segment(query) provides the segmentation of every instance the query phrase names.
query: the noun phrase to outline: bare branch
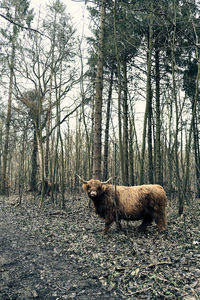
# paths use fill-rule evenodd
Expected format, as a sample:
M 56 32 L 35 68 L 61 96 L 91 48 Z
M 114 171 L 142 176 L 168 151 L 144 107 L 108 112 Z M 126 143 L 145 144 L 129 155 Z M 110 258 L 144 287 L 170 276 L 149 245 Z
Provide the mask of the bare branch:
M 24 26 L 18 23 L 17 23 L 11 19 L 0 13 L 0 17 L 4 18 L 4 19 L 13 24 L 17 26 L 26 30 L 28 30 L 32 31 L 36 33 L 38 33 L 43 36 L 47 37 L 49 39 L 51 38 L 46 35 L 42 33 L 36 29 L 29 27 Z

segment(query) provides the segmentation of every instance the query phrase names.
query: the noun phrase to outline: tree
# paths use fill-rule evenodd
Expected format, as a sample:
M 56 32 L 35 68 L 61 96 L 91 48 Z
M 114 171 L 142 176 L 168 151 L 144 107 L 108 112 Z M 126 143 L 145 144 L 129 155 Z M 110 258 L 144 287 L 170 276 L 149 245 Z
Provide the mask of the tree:
M 29 10 L 29 0 L 21 1 L 23 0 L 18 0 L 14 2 L 9 0 L 3 0 L 2 3 L 2 7 L 6 7 L 7 11 L 7 16 L 15 22 L 12 26 L 12 31 L 9 36 L 6 31 L 2 29 L 3 36 L 11 41 L 11 52 L 8 58 L 9 75 L 8 100 L 7 112 L 6 121 L 6 129 L 3 156 L 2 182 L 1 191 L 4 194 L 8 192 L 7 169 L 8 152 L 9 146 L 9 138 L 10 128 L 11 116 L 12 100 L 13 94 L 14 76 L 15 60 L 18 36 L 20 31 L 20 27 L 15 24 L 16 21 L 19 24 L 24 24 L 22 23 L 30 24 L 32 17 L 32 10 Z
M 38 20 L 42 27 L 46 35 L 34 35 L 31 33 L 24 35 L 22 40 L 19 54 L 21 58 L 16 66 L 15 87 L 16 96 L 18 100 L 23 103 L 28 111 L 33 124 L 33 141 L 32 164 L 31 190 L 36 190 L 37 163 L 39 167 L 40 180 L 46 179 L 55 178 L 54 173 L 49 169 L 49 165 L 50 137 L 55 128 L 57 128 L 57 147 L 59 140 L 61 144 L 59 126 L 67 118 L 68 114 L 61 120 L 62 109 L 61 104 L 67 94 L 77 82 L 77 69 L 73 63 L 76 52 L 76 41 L 74 37 L 75 30 L 71 24 L 71 17 L 66 13 L 65 8 L 61 1 L 57 0 L 48 7 L 46 21 Z M 32 87 L 28 92 L 26 89 L 27 84 Z M 46 36 L 51 37 L 50 44 L 47 40 Z M 57 159 L 55 162 L 54 171 L 57 167 Z M 54 117 L 56 107 L 56 118 Z

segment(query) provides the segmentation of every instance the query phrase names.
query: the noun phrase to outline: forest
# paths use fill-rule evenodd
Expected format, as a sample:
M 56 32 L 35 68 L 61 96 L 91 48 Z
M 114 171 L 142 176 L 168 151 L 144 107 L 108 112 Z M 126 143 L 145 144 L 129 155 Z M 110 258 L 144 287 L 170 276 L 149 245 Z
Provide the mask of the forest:
M 199 1 L 163 1 L 157 2 L 107 1 L 100 3 L 96 1 L 88 5 L 91 21 L 91 35 L 87 37 L 77 37 L 71 18 L 62 2 L 56 1 L 48 5 L 46 10 L 38 15 L 36 21 L 34 10 L 29 8 L 29 1 L 1 1 L 2 21 L 1 36 L 1 81 L 0 172 L 1 194 L 17 192 L 21 198 L 24 191 L 34 191 L 38 189 L 38 182 L 47 181 L 60 184 L 63 196 L 65 190 L 73 191 L 80 185 L 76 173 L 88 180 L 93 177 L 105 180 L 112 176 L 117 184 L 126 185 L 135 185 L 147 183 L 157 183 L 163 185 L 169 195 L 176 195 L 178 199 L 178 212 L 182 215 L 184 204 L 192 197 L 200 197 L 200 176 L 199 163 L 200 159 L 199 138 L 199 79 L 200 73 L 199 50 Z
M 146 0 L 142 1 L 134 0 L 56 0 L 48 1 L 44 8 L 30 8 L 31 0 L 0 0 L 0 135 L 0 190 L 1 208 L 0 221 L 6 215 L 12 220 L 10 225 L 19 229 L 16 235 L 20 238 L 21 227 L 30 228 L 36 238 L 51 239 L 52 235 L 59 254 L 64 249 L 57 239 L 59 233 L 65 236 L 63 242 L 72 243 L 76 255 L 70 254 L 72 264 L 87 266 L 92 273 L 99 272 L 98 280 L 104 290 L 87 298 L 81 296 L 82 290 L 70 294 L 70 299 L 108 299 L 132 299 L 197 299 L 200 291 L 197 268 L 199 240 L 200 156 L 199 132 L 200 128 L 200 0 Z M 146 257 L 145 267 L 141 267 L 145 246 L 141 244 L 139 234 L 128 241 L 122 232 L 116 242 L 112 229 L 110 262 L 100 254 L 100 249 L 104 252 L 108 241 L 101 236 L 99 242 L 94 239 L 96 225 L 98 234 L 102 225 L 98 218 L 91 216 L 90 206 L 83 193 L 78 175 L 87 180 L 92 178 L 105 181 L 112 177 L 112 185 L 133 186 L 147 184 L 160 184 L 165 190 L 168 198 L 169 216 L 169 245 L 165 245 L 166 233 L 155 243 L 153 228 L 143 236 L 145 243 L 150 239 L 150 259 L 154 251 L 164 251 L 160 261 L 154 264 Z M 42 287 L 32 288 L 25 294 L 18 294 L 14 288 L 8 294 L 4 285 L 0 286 L 1 299 L 28 299 L 27 297 L 50 299 L 56 289 L 58 299 L 65 299 L 66 288 L 59 276 L 59 287 L 42 293 Z M 84 4 L 88 15 L 89 29 L 81 34 L 77 29 L 67 9 L 71 1 Z M 139 259 L 136 269 L 131 271 L 128 257 L 134 244 L 134 253 Z M 180 264 L 181 272 L 190 274 L 181 281 L 174 264 Z M 90 247 L 94 242 L 97 261 L 85 243 L 87 239 Z M 155 268 L 156 279 L 145 270 Z M 167 289 L 165 283 L 174 272 L 174 282 L 170 281 Z M 127 250 L 124 260 L 120 258 L 123 248 Z M 125 243 L 117 255 L 115 249 Z M 102 265 L 111 271 L 102 273 Z M 164 280 L 159 279 L 162 271 L 166 275 Z M 133 232 L 127 227 L 126 236 Z M 80 240 L 80 229 L 85 227 Z M 151 282 L 155 282 L 153 293 Z M 37 228 L 34 219 L 40 223 Z M 138 285 L 131 283 L 131 277 Z M 143 252 L 137 253 L 140 246 Z M 176 238 L 180 244 L 176 247 Z M 87 255 L 91 256 L 92 265 Z

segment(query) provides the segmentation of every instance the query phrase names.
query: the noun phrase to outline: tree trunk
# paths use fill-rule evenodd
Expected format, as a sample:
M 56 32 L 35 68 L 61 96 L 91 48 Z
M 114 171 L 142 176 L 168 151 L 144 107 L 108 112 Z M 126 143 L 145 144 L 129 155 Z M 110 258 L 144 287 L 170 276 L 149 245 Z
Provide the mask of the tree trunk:
M 15 46 L 16 40 L 16 25 L 14 25 L 13 28 L 12 44 L 12 48 L 11 57 L 9 65 L 10 70 L 9 81 L 9 90 L 8 101 L 7 112 L 6 121 L 5 136 L 5 140 L 3 154 L 3 160 L 2 179 L 2 194 L 8 194 L 7 169 L 8 153 L 9 149 L 9 145 L 10 127 L 11 117 L 12 101 L 13 89 L 14 69 L 15 52 L 16 44 Z
M 199 140 L 199 133 L 197 121 L 197 116 L 193 122 L 193 130 L 194 146 L 195 162 L 196 180 L 196 184 L 197 198 L 200 198 L 200 157 Z
M 82 113 L 84 128 L 86 138 L 87 156 L 87 166 L 86 170 L 87 170 L 85 174 L 86 175 L 85 178 L 90 178 L 91 174 L 91 139 L 90 139 L 88 127 L 86 122 L 85 109 L 85 97 L 84 84 L 84 80 L 83 63 L 83 59 L 81 51 L 81 43 L 79 47 L 80 51 L 81 69 L 80 87 L 82 102 Z M 81 42 L 82 44 L 82 39 Z
M 108 178 L 108 154 L 109 138 L 109 134 L 110 116 L 110 112 L 111 102 L 112 94 L 113 80 L 113 76 L 114 74 L 113 67 L 111 71 L 110 83 L 108 95 L 107 105 L 106 118 L 105 136 L 104 154 L 104 162 L 103 175 L 103 179 L 105 182 Z
M 2 148 L 3 142 L 3 125 L 0 121 L 0 192 L 2 189 L 2 167 L 1 169 L 2 165 L 2 156 L 3 146 Z
M 118 46 L 117 37 L 116 18 L 116 3 L 117 1 L 115 0 L 114 3 L 114 17 L 113 15 L 114 23 L 113 25 L 114 29 L 114 34 L 115 50 L 117 65 L 118 84 L 118 124 L 119 140 L 120 158 L 121 170 L 122 178 L 122 182 L 126 181 L 125 180 L 124 160 L 124 155 L 122 139 L 122 132 L 121 113 L 121 92 L 122 88 L 121 77 L 121 67 L 120 63 Z
M 124 178 L 123 185 L 129 185 L 129 172 L 128 153 L 128 99 L 127 76 L 127 71 L 126 60 L 124 60 L 123 63 L 123 141 L 124 165 Z
M 95 106 L 94 127 L 94 148 L 93 169 L 93 178 L 98 179 L 102 178 L 101 177 L 101 153 L 102 143 L 101 139 L 102 133 L 102 101 L 103 79 L 103 62 L 104 30 L 105 8 L 105 0 L 101 1 L 100 23 L 99 34 L 98 55 L 97 63 L 96 84 Z
M 36 133 L 36 129 L 34 129 L 33 144 L 32 154 L 31 161 L 31 174 L 30 187 L 30 191 L 33 192 L 37 190 L 37 179 L 36 181 L 37 173 L 37 155 L 38 149 Z
M 152 0 L 151 0 L 150 7 L 150 14 L 149 27 L 148 46 L 148 50 L 147 59 L 148 57 L 147 64 L 147 76 L 146 95 L 146 105 L 144 119 L 143 131 L 142 142 L 141 158 L 140 171 L 140 184 L 143 184 L 144 182 L 144 163 L 145 157 L 146 137 L 147 121 L 149 114 L 149 106 L 151 99 L 151 65 L 152 45 L 152 36 L 153 12 L 153 7 Z
M 153 184 L 153 162 L 152 145 L 152 92 L 150 87 L 149 107 L 148 110 L 148 175 L 149 179 L 148 180 L 150 184 Z M 151 83 L 150 86 L 151 88 Z
M 173 4 L 174 6 L 174 29 L 172 39 L 171 57 L 172 61 L 172 89 L 173 97 L 175 105 L 175 113 L 176 117 L 175 132 L 174 150 L 175 154 L 175 160 L 176 178 L 178 190 L 178 204 L 179 202 L 178 214 L 181 215 L 183 211 L 184 201 L 181 184 L 179 168 L 179 158 L 178 153 L 179 149 L 178 144 L 179 121 L 179 112 L 177 94 L 176 84 L 175 75 L 175 68 L 176 64 L 175 59 L 175 52 L 174 54 L 175 47 L 176 27 L 176 7 L 175 0 Z
M 161 152 L 160 133 L 160 128 L 161 124 L 160 119 L 161 118 L 160 113 L 160 62 L 159 51 L 157 43 L 156 42 L 155 59 L 155 70 L 156 90 L 156 131 L 155 150 L 155 154 L 156 158 L 155 165 L 155 182 L 162 185 L 163 183 L 162 173 L 161 168 Z
M 134 186 L 135 182 L 134 177 L 134 160 L 135 156 L 134 158 L 133 145 L 133 140 L 134 134 L 133 127 L 131 123 L 131 118 L 129 121 L 130 125 L 129 126 L 129 182 L 131 186 Z
M 192 105 L 192 117 L 189 132 L 188 143 L 186 151 L 186 170 L 185 174 L 184 187 L 186 188 L 189 179 L 190 157 L 191 145 L 192 135 L 192 131 L 195 125 L 196 113 L 197 102 L 199 97 L 199 91 L 200 73 L 200 59 L 198 62 L 198 70 L 196 78 L 196 85 L 194 99 Z M 183 210 L 183 206 L 179 208 L 179 213 L 182 214 Z M 196 178 L 198 178 L 198 173 L 196 173 Z M 196 168 L 200 166 L 198 165 L 196 165 Z M 198 172 L 199 172 L 199 170 L 195 170 Z M 197 160 L 196 154 L 195 157 Z M 195 141 L 194 142 L 195 144 Z M 198 161 L 197 162 L 198 164 Z

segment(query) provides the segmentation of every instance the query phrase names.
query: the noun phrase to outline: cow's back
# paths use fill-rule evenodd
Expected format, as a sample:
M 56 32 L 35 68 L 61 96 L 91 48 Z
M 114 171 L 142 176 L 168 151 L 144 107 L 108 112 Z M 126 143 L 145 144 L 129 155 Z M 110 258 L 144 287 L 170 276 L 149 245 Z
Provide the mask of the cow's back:
M 150 206 L 155 207 L 155 203 L 159 206 L 166 205 L 166 195 L 164 189 L 159 185 L 155 184 L 151 184 L 149 185 L 129 186 L 116 186 L 117 198 L 117 203 L 119 210 L 120 211 L 124 211 L 127 215 L 131 215 L 133 212 L 137 212 L 138 216 L 139 215 L 143 212 L 144 208 L 145 207 Z M 114 194 L 114 190 L 115 188 L 113 185 L 109 185 L 109 189 L 112 189 Z

